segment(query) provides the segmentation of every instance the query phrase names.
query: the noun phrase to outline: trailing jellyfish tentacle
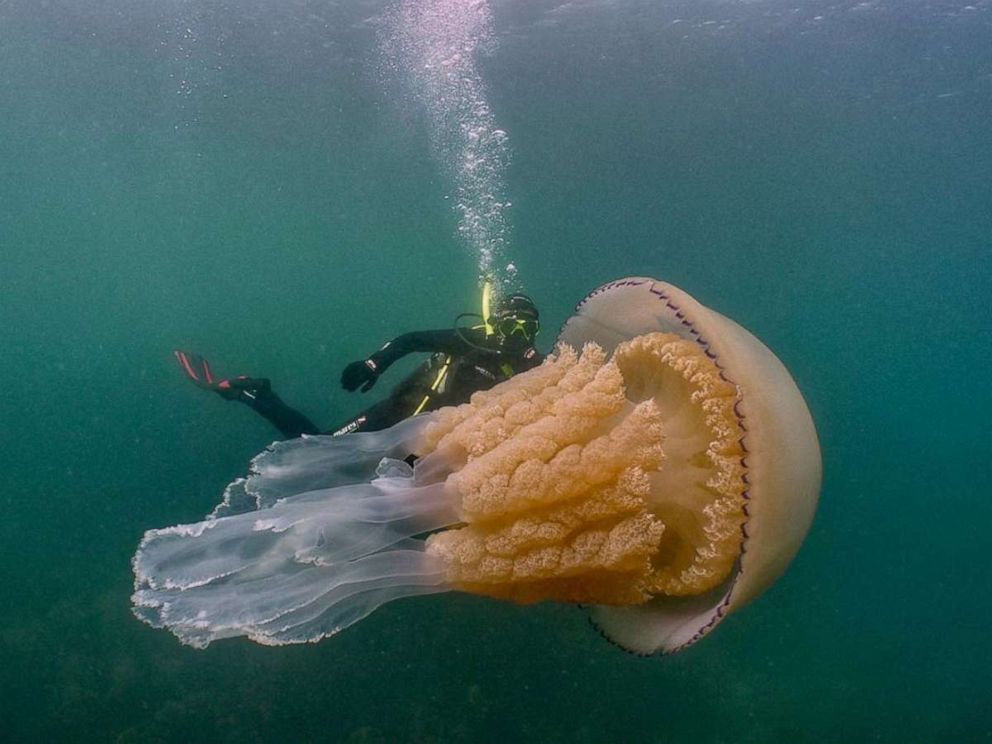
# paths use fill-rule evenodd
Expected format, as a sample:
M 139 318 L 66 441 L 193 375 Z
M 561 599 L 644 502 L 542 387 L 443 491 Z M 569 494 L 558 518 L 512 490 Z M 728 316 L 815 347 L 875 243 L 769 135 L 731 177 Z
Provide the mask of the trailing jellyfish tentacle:
M 278 444 L 254 460 L 253 473 L 246 481 L 264 506 L 258 509 L 209 518 L 199 523 L 147 531 L 132 562 L 135 574 L 134 613 L 155 627 L 167 627 L 185 643 L 200 647 L 220 638 L 244 635 L 262 643 L 277 644 L 318 640 L 361 619 L 384 602 L 410 595 L 448 591 L 443 561 L 426 554 L 423 540 L 411 539 L 459 522 L 459 515 L 442 482 L 415 486 L 411 466 L 383 455 L 408 453 L 424 422 L 409 420 L 381 433 L 307 438 Z M 293 492 L 301 486 L 337 485 Z
M 271 508 L 193 524 L 148 531 L 134 560 L 136 576 L 150 588 L 188 589 L 240 573 L 255 573 L 282 557 L 301 564 L 326 564 L 356 559 L 387 548 L 405 538 L 438 529 L 458 521 L 457 515 L 444 498 L 440 487 L 398 488 L 393 484 L 375 482 L 306 493 L 279 501 Z
M 422 416 L 407 419 L 386 430 L 354 433 L 343 436 L 304 436 L 297 439 L 275 442 L 252 460 L 250 474 L 245 478 L 237 480 L 228 486 L 223 501 L 210 516 L 218 517 L 238 513 L 247 509 L 261 509 L 269 507 L 279 499 L 307 492 L 370 481 L 374 477 L 383 458 L 403 459 L 413 451 L 412 442 L 416 442 L 430 417 Z
M 444 563 L 418 549 L 411 549 L 413 541 L 408 541 L 401 549 L 384 551 L 357 560 L 323 565 L 308 565 L 287 561 L 276 564 L 264 575 L 246 580 L 223 580 L 187 589 L 150 590 L 138 588 L 133 597 L 137 616 L 156 627 L 168 627 L 183 643 L 203 648 L 215 639 L 246 635 L 257 642 L 274 645 L 315 641 L 337 632 L 362 619 L 383 603 L 402 597 L 446 591 Z

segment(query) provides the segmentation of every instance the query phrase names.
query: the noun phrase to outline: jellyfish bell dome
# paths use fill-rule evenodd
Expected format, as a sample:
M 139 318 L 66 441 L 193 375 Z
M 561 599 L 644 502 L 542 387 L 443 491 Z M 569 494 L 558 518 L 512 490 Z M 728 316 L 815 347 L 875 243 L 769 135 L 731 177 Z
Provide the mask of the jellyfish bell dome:
M 344 629 L 386 602 L 411 595 L 461 591 L 522 603 L 553 601 L 585 605 L 607 638 L 635 653 L 676 652 L 702 637 L 725 616 L 759 594 L 787 567 L 810 525 L 819 489 L 820 458 L 813 422 L 793 379 L 773 354 L 747 331 L 665 282 L 629 277 L 601 286 L 581 302 L 561 333 L 557 350 L 543 365 L 472 396 L 471 402 L 410 419 L 382 432 L 313 437 L 277 443 L 254 459 L 250 475 L 229 485 L 224 500 L 204 522 L 147 531 L 134 558 L 134 614 L 156 627 L 167 627 L 187 644 L 201 647 L 218 639 L 242 635 L 264 644 L 312 642 Z
M 591 607 L 590 617 L 608 638 L 637 653 L 672 652 L 687 647 L 712 630 L 722 619 L 764 592 L 784 571 L 798 550 L 813 520 L 821 484 L 821 456 L 814 423 L 802 395 L 786 367 L 762 342 L 734 321 L 705 306 L 684 291 L 668 283 L 645 277 L 631 277 L 604 284 L 581 301 L 559 335 L 558 342 L 571 345 L 594 342 L 609 353 L 632 338 L 654 333 L 674 334 L 703 350 L 724 379 L 738 390 L 732 407 L 739 424 L 743 515 L 733 568 L 719 584 L 696 596 L 658 595 L 642 605 L 631 607 Z

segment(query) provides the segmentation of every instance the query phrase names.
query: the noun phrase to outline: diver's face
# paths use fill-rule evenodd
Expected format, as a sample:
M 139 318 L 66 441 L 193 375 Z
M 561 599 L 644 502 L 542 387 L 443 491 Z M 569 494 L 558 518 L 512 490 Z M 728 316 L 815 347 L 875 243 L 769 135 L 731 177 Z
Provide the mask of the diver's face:
M 532 345 L 540 327 L 538 321 L 531 318 L 519 318 L 515 316 L 506 316 L 498 320 L 495 327 L 502 347 L 509 349 L 523 349 Z

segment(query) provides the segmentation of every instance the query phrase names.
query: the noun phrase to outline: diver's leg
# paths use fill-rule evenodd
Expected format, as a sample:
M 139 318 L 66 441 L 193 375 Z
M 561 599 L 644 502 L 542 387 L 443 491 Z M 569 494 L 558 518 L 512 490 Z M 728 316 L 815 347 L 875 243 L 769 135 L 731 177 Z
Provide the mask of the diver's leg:
M 243 390 L 237 399 L 248 405 L 272 424 L 282 435 L 286 439 L 293 439 L 305 434 L 316 434 L 320 431 L 305 415 L 287 405 L 270 387 L 266 379 L 265 386 L 253 391 Z
M 409 416 L 410 412 L 409 406 L 405 400 L 395 396 L 391 396 L 363 411 L 357 416 L 326 432 L 334 436 L 361 431 L 365 432 L 382 430 L 390 427 Z
M 287 405 L 271 389 L 270 380 L 263 378 L 252 378 L 244 376 L 233 378 L 217 380 L 214 375 L 206 359 L 194 353 L 176 349 L 174 355 L 184 374 L 199 387 L 216 393 L 228 400 L 236 400 L 249 406 L 275 426 L 285 439 L 293 439 L 305 434 L 315 434 L 320 431 L 307 417 Z

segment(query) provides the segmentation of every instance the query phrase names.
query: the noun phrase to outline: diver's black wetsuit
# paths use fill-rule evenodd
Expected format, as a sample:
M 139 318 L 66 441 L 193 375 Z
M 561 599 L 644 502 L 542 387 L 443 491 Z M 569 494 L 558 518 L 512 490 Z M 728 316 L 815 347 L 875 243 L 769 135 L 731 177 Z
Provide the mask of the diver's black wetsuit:
M 487 389 L 519 373 L 539 365 L 545 357 L 529 344 L 513 348 L 501 347 L 495 336 L 487 337 L 483 329 L 446 329 L 406 333 L 387 343 L 369 358 L 378 375 L 382 374 L 396 361 L 409 353 L 427 352 L 432 354 L 431 358 L 395 387 L 387 398 L 375 404 L 357 416 L 324 433 L 336 434 L 384 429 L 416 413 L 467 402 L 474 392 Z M 267 385 L 251 392 L 251 396 L 240 398 L 273 424 L 286 439 L 321 432 L 307 417 L 287 405 Z

